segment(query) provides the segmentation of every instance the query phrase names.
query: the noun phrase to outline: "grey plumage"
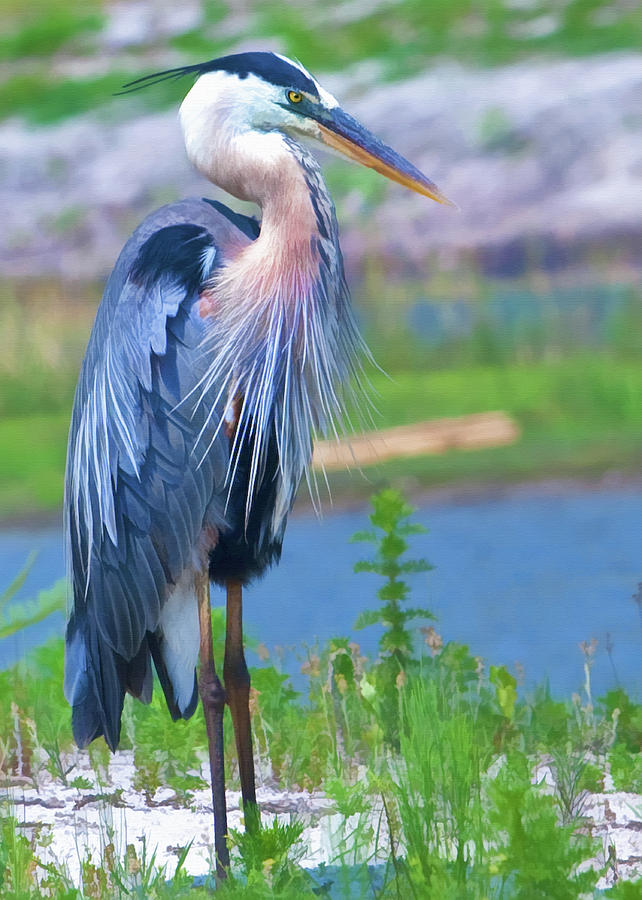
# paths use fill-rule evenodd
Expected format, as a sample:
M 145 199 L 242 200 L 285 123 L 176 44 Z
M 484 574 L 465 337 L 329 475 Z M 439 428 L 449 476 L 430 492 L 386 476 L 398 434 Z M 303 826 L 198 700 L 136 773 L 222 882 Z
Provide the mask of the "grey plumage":
M 210 181 L 237 197 L 257 203 L 262 208 L 262 225 L 211 200 L 189 200 L 162 208 L 145 220 L 126 244 L 107 283 L 80 374 L 70 430 L 65 488 L 65 526 L 72 593 L 67 632 L 65 691 L 73 710 L 73 732 L 80 747 L 102 734 L 112 749 L 118 744 L 125 691 L 147 702 L 152 697 L 152 659 L 173 717 L 190 716 L 197 702 L 195 670 L 199 648 L 199 610 L 205 610 L 207 578 L 226 585 L 236 621 L 226 656 L 231 690 L 237 699 L 235 728 L 244 759 L 251 755 L 247 681 L 240 634 L 241 587 L 279 558 L 286 521 L 301 478 L 308 473 L 315 433 L 337 433 L 345 425 L 345 394 L 359 375 L 362 345 L 349 304 L 334 208 L 316 162 L 298 141 L 313 139 L 438 202 L 449 203 L 428 178 L 350 117 L 301 65 L 271 53 L 243 53 L 142 78 L 129 85 L 134 89 L 168 78 L 199 76 L 180 107 L 187 157 Z M 222 711 L 208 691 L 216 684 L 206 628 L 204 697 L 211 706 L 208 723 L 220 734 Z M 245 773 L 244 801 L 254 802 L 253 774 Z M 213 763 L 219 788 L 222 773 Z
M 138 228 L 123 250 L 106 287 L 84 361 L 75 398 L 68 453 L 65 516 L 73 600 L 67 633 L 66 694 L 73 709 L 74 734 L 82 747 L 102 732 L 111 747 L 118 745 L 123 696 L 127 690 L 144 701 L 151 699 L 153 658 L 173 716 L 191 715 L 197 700 L 195 683 L 190 701 L 180 708 L 164 651 L 166 643 L 160 624 L 163 607 L 183 572 L 195 566 L 191 558 L 204 527 L 221 534 L 246 531 L 253 510 L 256 571 L 278 558 L 286 518 L 312 453 L 312 428 L 329 429 L 339 408 L 333 383 L 348 373 L 357 333 L 350 315 L 341 262 L 333 248 L 337 242 L 335 211 L 323 196 L 325 259 L 334 267 L 303 301 L 295 322 L 285 322 L 283 308 L 274 315 L 267 338 L 251 334 L 243 320 L 234 334 L 206 324 L 198 309 L 200 293 L 217 269 L 217 249 L 239 225 L 247 237 L 257 237 L 258 223 L 205 200 L 184 201 L 157 211 Z M 247 399 L 233 446 L 224 435 L 224 414 L 230 392 L 242 391 Z M 246 469 L 243 502 L 228 502 L 241 464 Z M 303 333 L 307 316 L 317 357 L 304 341 L 302 358 L 291 340 Z M 337 278 L 342 290 L 336 297 L 327 291 Z
M 107 285 L 88 347 L 76 393 L 70 435 L 66 481 L 65 522 L 73 601 L 67 635 L 66 694 L 73 708 L 74 731 L 81 747 L 102 732 L 113 748 L 118 742 L 123 697 L 126 689 L 147 701 L 152 696 L 148 636 L 162 648 L 162 635 L 156 635 L 161 608 L 167 599 L 168 587 L 178 581 L 205 522 L 217 528 L 224 526 L 224 488 L 229 458 L 224 441 L 209 443 L 223 412 L 222 402 L 210 412 L 205 396 L 201 405 L 183 399 L 205 371 L 207 361 L 202 351 L 204 325 L 195 308 L 199 285 L 186 284 L 168 268 L 147 283 L 137 284 L 131 274 L 147 240 L 169 227 L 188 226 L 214 248 L 220 233 L 236 226 L 208 202 L 193 199 L 161 209 L 144 221 L 124 247 Z M 250 219 L 245 228 L 254 230 Z

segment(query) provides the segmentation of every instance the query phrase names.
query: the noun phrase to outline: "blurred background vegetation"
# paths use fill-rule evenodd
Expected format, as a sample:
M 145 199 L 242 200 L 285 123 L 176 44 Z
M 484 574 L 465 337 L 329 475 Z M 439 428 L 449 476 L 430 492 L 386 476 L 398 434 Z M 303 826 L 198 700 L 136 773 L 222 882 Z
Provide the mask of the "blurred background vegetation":
M 330 6 L 321 0 L 230 2 L 208 0 L 187 6 L 166 29 L 154 25 L 154 15 L 171 5 L 161 2 L 102 3 L 97 0 L 2 0 L 1 10 L 0 62 L 21 64 L 5 79 L 0 94 L 0 115 L 20 114 L 37 123 L 49 122 L 109 103 L 112 92 L 145 69 L 149 56 L 178 53 L 194 61 L 222 54 L 244 41 L 277 46 L 288 55 L 301 58 L 312 72 L 339 72 L 359 62 L 377 63 L 382 79 L 399 79 L 422 71 L 441 55 L 480 65 L 497 65 L 535 54 L 583 55 L 639 47 L 642 43 L 642 20 L 637 2 L 622 0 L 451 0 L 377 0 L 371 3 L 343 0 Z M 112 24 L 114 8 L 120 9 L 116 36 L 111 34 L 111 60 L 92 60 L 92 65 L 78 66 L 76 77 L 65 76 L 64 55 L 85 58 L 104 51 L 99 35 Z M 166 105 L 182 98 L 185 85 L 167 84 L 144 102 Z M 118 52 L 126 45 L 126 59 Z
M 570 254 L 552 238 L 520 245 L 518 233 L 505 235 L 499 261 L 485 249 L 459 242 L 456 256 L 435 252 L 417 228 L 411 264 L 404 264 L 402 240 L 383 258 L 380 251 L 386 236 L 385 200 L 402 198 L 372 173 L 333 161 L 324 167 L 342 220 L 347 222 L 347 264 L 359 317 L 379 363 L 393 378 L 373 373 L 381 426 L 501 408 L 513 414 L 524 431 L 516 446 L 380 465 L 365 479 L 337 475 L 335 490 L 367 493 L 378 483 L 394 483 L 409 491 L 431 484 L 565 475 L 600 476 L 611 469 L 634 472 L 641 462 L 642 382 L 642 296 L 635 251 L 639 230 L 615 237 L 593 228 L 591 241 Z M 189 84 L 168 82 L 123 103 L 111 96 L 124 82 L 148 72 L 240 49 L 272 48 L 300 59 L 323 80 L 325 74 L 335 87 L 360 85 L 365 110 L 388 85 L 400 85 L 451 61 L 477 72 L 519 64 L 527 67 L 571 57 L 581 60 L 590 81 L 592 59 L 635 51 L 642 43 L 642 20 L 637 3 L 626 0 L 397 0 L 281 3 L 204 0 L 179 4 L 135 0 L 113 3 L 90 0 L 0 0 L 0 129 L 13 140 L 49 141 L 49 128 L 86 120 L 100 122 L 108 157 L 110 128 L 123 119 L 175 107 Z M 0 519 L 10 520 L 57 509 L 61 503 L 66 434 L 76 377 L 106 271 L 47 273 L 36 263 L 16 277 L 9 254 L 0 287 Z M 53 247 L 82 246 L 84 222 L 95 201 L 86 195 L 86 208 L 66 202 L 61 191 L 60 202 L 42 224 Z M 483 115 L 475 140 L 496 167 L 498 151 L 520 156 L 522 140 L 498 106 Z M 25 171 L 15 202 L 28 209 L 31 193 L 50 177 L 54 192 L 56 173 Z M 144 199 L 148 210 L 174 197 L 170 187 Z M 118 216 L 125 235 L 139 219 L 138 207 Z M 429 132 L 414 137 L 415 145 L 430 144 Z M 576 108 L 573 115 L 591 117 L 591 109 Z M 378 225 L 377 241 L 369 242 L 374 220 Z M 13 239 L 17 254 L 22 244 L 19 229 Z M 464 209 L 471 197 L 454 196 Z

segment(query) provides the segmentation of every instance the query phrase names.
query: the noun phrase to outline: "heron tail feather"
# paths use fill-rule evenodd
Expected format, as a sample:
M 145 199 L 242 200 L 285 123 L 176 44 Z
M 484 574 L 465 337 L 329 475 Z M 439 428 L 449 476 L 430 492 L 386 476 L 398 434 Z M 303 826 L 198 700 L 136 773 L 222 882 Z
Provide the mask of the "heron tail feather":
M 114 651 L 99 633 L 95 623 L 86 611 L 74 612 L 68 624 L 66 636 L 65 672 L 64 690 L 65 695 L 72 708 L 72 727 L 75 741 L 81 749 L 102 735 L 112 751 L 116 751 L 120 738 L 120 725 L 125 693 L 129 692 L 146 704 L 151 701 L 153 684 L 149 646 L 145 638 L 137 654 L 130 660 L 125 659 Z

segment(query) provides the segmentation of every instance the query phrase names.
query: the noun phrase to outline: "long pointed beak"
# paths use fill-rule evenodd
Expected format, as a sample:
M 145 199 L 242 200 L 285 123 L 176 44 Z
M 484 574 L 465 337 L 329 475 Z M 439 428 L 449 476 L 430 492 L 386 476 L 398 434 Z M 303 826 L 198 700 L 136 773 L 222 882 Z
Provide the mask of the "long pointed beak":
M 336 107 L 329 111 L 324 110 L 325 115 L 316 120 L 319 126 L 322 140 L 326 145 L 359 163 L 373 169 L 389 179 L 442 204 L 457 208 L 456 204 L 448 199 L 435 184 L 406 159 L 381 141 L 355 119 L 340 108 Z

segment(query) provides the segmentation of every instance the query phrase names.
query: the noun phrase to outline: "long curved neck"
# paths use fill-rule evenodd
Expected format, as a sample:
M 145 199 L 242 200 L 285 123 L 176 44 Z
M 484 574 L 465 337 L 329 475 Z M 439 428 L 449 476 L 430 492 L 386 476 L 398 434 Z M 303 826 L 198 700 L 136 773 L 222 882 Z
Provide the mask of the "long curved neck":
M 263 131 L 250 128 L 242 118 L 237 119 L 232 108 L 222 103 L 205 109 L 188 96 L 180 110 L 188 156 L 197 169 L 216 185 L 240 199 L 257 203 L 262 209 L 261 233 L 258 239 L 249 246 L 232 248 L 217 280 L 220 289 L 227 293 L 233 290 L 237 303 L 250 298 L 256 303 L 288 294 L 293 300 L 309 292 L 321 275 L 321 267 L 331 265 L 333 275 L 344 276 L 337 269 L 341 263 L 334 207 L 315 159 L 296 141 L 279 131 Z
M 236 275 L 243 273 L 238 283 L 245 284 L 248 275 L 252 274 L 252 282 L 257 285 L 257 298 L 265 299 L 288 296 L 293 300 L 310 293 L 319 278 L 322 261 L 318 246 L 322 231 L 327 231 L 316 212 L 320 199 L 325 207 L 332 209 L 331 201 L 315 162 L 301 147 L 279 134 L 267 176 L 257 171 L 254 179 L 253 167 L 257 162 L 253 152 L 246 173 L 250 184 L 255 183 L 254 199 L 261 207 L 262 215 L 260 235 L 255 243 L 247 248 L 235 261 Z M 305 164 L 318 172 L 317 184 L 311 184 L 307 178 Z M 264 164 L 265 156 L 258 161 L 258 167 Z
M 260 206 L 262 211 L 262 233 L 273 241 L 272 235 L 280 235 L 283 251 L 295 246 L 300 247 L 319 231 L 319 224 L 315 210 L 316 194 L 321 194 L 323 201 L 331 207 L 332 203 L 315 160 L 301 145 L 281 134 L 272 134 L 266 144 L 265 150 L 273 153 L 267 170 L 261 171 L 267 158 L 262 155 L 257 160 L 255 145 L 249 155 L 246 174 L 249 185 L 247 191 Z M 308 172 L 314 172 L 318 177 L 313 185 L 309 181 Z
M 237 466 L 239 448 L 245 440 L 251 449 L 246 515 L 266 469 L 269 446 L 276 441 L 278 461 L 278 486 L 270 534 L 281 534 L 298 485 L 312 457 L 312 432 L 327 433 L 343 420 L 340 384 L 354 373 L 360 340 L 348 301 L 334 209 L 316 161 L 298 143 L 281 134 L 251 132 L 222 143 L 220 155 L 212 155 L 202 169 L 212 181 L 234 195 L 260 204 L 263 215 L 259 237 L 229 256 L 212 276 L 205 309 L 211 309 L 210 332 L 211 364 L 205 383 L 219 386 L 220 396 L 244 396 L 230 466 Z

